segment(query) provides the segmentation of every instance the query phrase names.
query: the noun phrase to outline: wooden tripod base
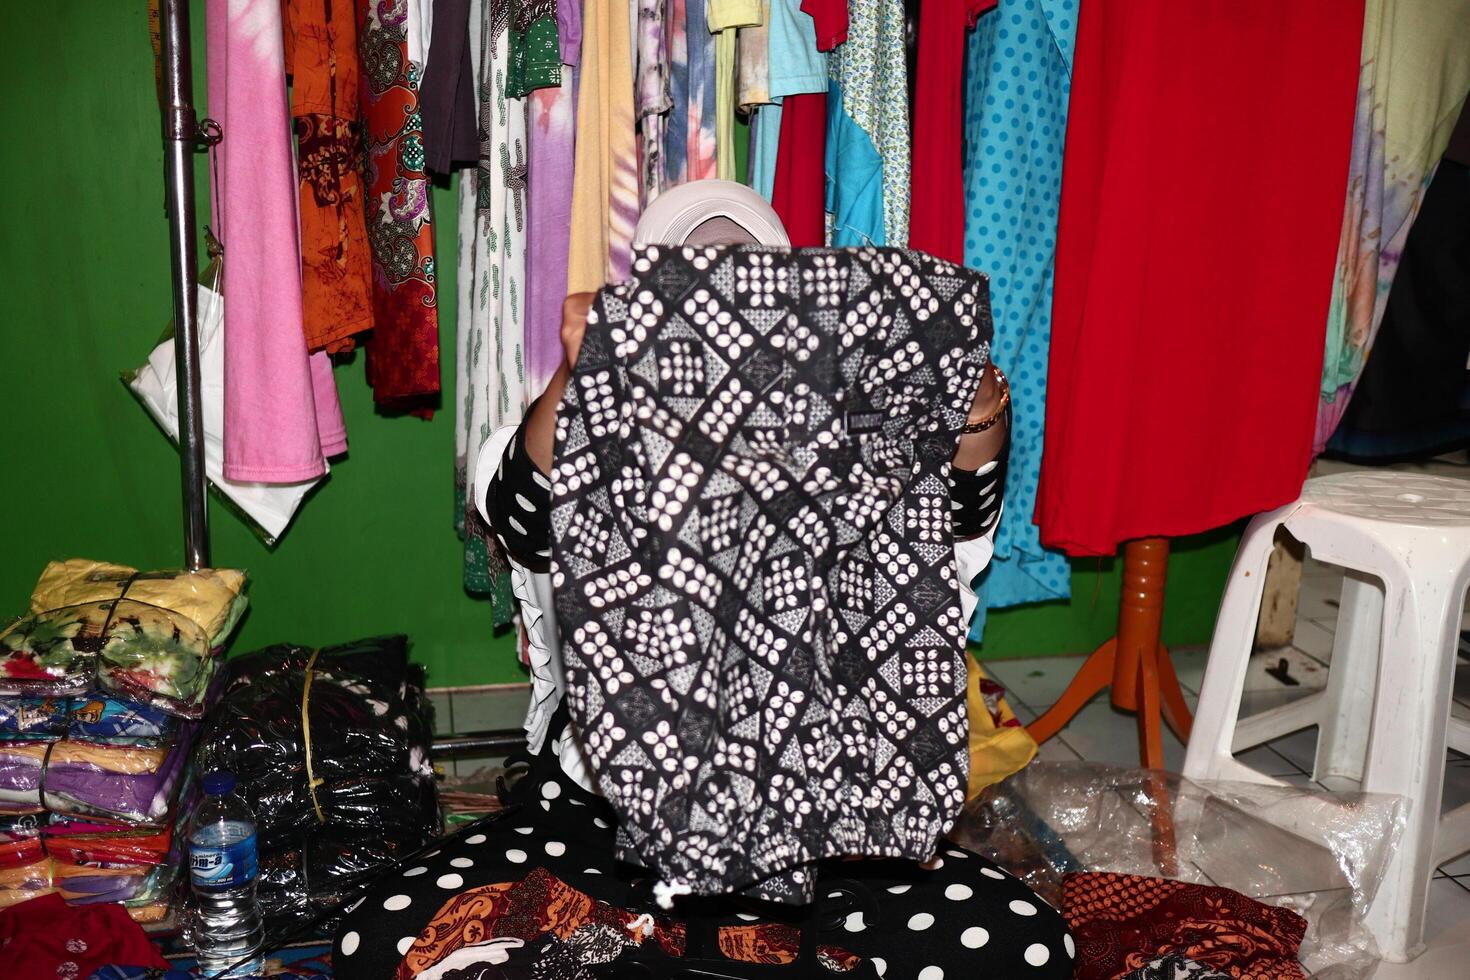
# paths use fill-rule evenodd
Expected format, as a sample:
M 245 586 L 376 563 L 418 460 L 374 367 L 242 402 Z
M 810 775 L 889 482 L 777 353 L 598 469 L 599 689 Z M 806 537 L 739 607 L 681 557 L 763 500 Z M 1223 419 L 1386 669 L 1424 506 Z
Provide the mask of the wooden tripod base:
M 1099 691 L 1110 686 L 1113 706 L 1137 714 L 1141 765 L 1151 769 L 1163 769 L 1161 717 L 1182 741 L 1188 741 L 1192 718 L 1169 656 L 1160 639 L 1169 545 L 1165 537 L 1129 541 L 1125 546 L 1118 632 L 1090 655 L 1056 703 L 1027 728 L 1038 743 L 1056 735 Z

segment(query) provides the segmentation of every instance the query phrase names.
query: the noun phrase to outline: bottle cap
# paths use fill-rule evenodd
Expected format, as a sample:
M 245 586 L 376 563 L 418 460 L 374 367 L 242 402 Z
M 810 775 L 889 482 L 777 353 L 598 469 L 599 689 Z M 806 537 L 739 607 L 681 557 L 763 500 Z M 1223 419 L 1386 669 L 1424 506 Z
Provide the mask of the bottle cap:
M 202 783 L 203 789 L 206 794 L 214 796 L 221 796 L 230 794 L 236 787 L 236 777 L 232 772 L 223 770 L 210 773 L 204 776 Z

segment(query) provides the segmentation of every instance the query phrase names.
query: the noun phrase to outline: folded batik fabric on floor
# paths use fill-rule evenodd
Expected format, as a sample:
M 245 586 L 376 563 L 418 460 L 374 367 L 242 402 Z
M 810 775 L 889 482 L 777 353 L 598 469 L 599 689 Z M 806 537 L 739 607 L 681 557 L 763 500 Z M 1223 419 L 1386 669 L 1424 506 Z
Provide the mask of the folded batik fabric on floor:
M 630 280 L 599 292 L 558 418 L 552 505 L 553 573 L 572 717 L 603 791 L 618 814 L 620 853 L 659 872 L 661 905 L 676 895 L 739 891 L 784 903 L 812 898 L 811 862 L 836 854 L 928 859 L 964 801 L 967 777 L 965 671 L 948 477 L 959 434 L 987 361 L 991 329 L 985 276 L 925 255 L 893 249 L 647 248 L 636 251 Z
M 0 695 L 63 697 L 98 691 L 145 704 L 182 717 L 199 718 L 218 662 L 217 652 L 245 609 L 245 574 L 231 570 L 141 572 L 127 567 L 82 560 L 52 563 L 44 571 L 32 595 L 30 613 L 0 633 Z
M 221 701 L 209 716 L 196 758 L 199 770 L 231 769 L 256 816 L 260 873 L 257 889 L 263 913 L 272 919 L 332 908 L 380 869 L 425 843 L 439 831 L 436 793 L 429 753 L 434 718 L 422 686 L 422 668 L 409 663 L 406 637 L 388 636 L 317 649 L 283 643 L 231 659 Z

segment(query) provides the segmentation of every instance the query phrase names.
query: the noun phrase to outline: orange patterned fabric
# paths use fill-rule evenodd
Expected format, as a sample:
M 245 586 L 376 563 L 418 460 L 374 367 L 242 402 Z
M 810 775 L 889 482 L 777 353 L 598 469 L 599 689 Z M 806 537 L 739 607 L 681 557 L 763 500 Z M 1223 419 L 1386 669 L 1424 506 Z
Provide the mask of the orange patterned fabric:
M 359 105 L 359 69 L 355 12 L 351 0 L 283 0 L 287 72 L 292 76 L 292 113 L 298 142 L 299 211 L 301 240 L 304 328 L 309 349 L 337 353 L 353 349 L 354 335 L 372 328 L 372 264 L 365 219 Z
M 640 945 L 649 937 L 664 954 L 677 958 L 684 954 L 686 933 L 683 923 L 655 919 L 647 929 L 648 918 L 598 901 L 565 883 L 545 868 L 535 868 L 522 881 L 491 884 L 460 893 L 445 903 L 408 949 L 396 972 L 396 980 L 411 980 L 460 949 L 485 944 L 491 939 L 514 938 L 529 941 L 548 933 L 565 942 L 583 925 L 611 926 L 629 947 Z M 739 962 L 782 965 L 796 962 L 800 955 L 800 931 L 786 924 L 767 923 L 719 928 L 718 945 L 723 956 Z M 825 967 L 835 972 L 850 972 L 862 959 L 841 947 L 819 946 L 818 954 Z
M 1063 882 L 1063 910 L 1076 944 L 1076 980 L 1115 980 L 1163 955 L 1176 953 L 1240 980 L 1306 980 L 1297 956 L 1307 922 L 1291 910 L 1264 905 L 1229 889 L 1140 876 L 1090 872 L 1067 875 Z

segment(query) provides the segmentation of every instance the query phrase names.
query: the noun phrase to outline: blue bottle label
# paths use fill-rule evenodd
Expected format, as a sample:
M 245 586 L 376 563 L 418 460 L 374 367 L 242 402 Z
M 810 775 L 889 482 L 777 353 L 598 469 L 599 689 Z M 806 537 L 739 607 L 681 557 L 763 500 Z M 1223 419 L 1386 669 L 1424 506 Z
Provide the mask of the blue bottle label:
M 257 875 L 257 837 L 253 833 L 242 840 L 220 847 L 193 845 L 190 851 L 191 879 L 196 888 L 212 891 L 226 890 L 244 886 L 254 881 Z

